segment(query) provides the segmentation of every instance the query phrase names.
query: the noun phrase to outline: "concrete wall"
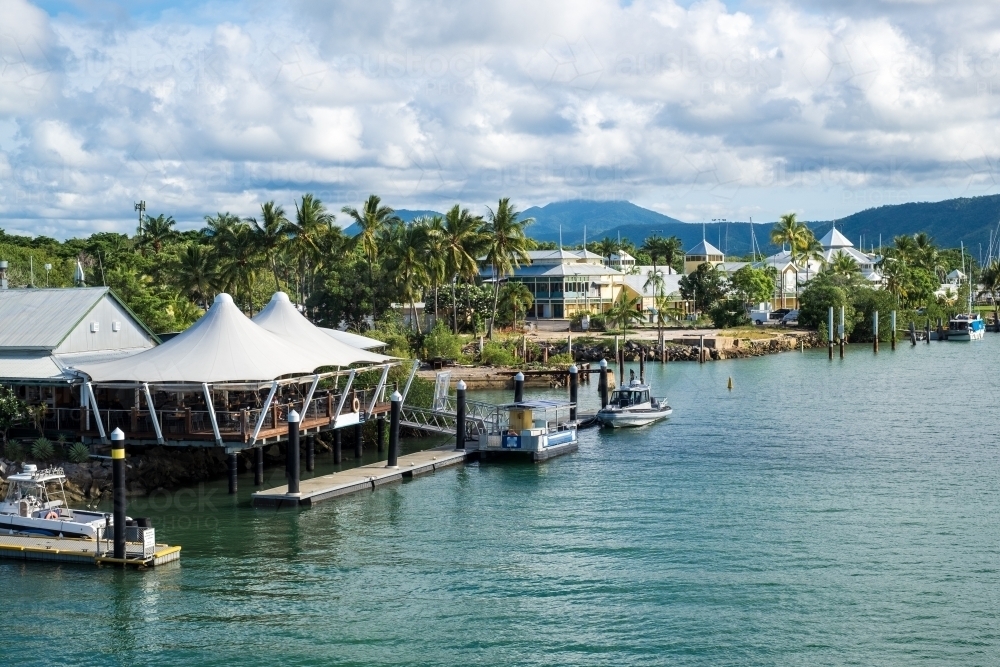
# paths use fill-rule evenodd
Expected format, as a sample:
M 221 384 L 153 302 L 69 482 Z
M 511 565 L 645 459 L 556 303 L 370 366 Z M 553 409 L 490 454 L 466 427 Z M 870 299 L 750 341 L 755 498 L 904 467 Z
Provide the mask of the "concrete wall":
M 153 339 L 133 318 L 127 311 L 109 296 L 105 296 L 77 325 L 55 351 L 57 353 L 68 353 L 125 349 L 150 348 L 154 346 Z M 97 323 L 97 331 L 92 331 L 92 323 Z M 114 323 L 119 323 L 119 331 L 114 331 Z

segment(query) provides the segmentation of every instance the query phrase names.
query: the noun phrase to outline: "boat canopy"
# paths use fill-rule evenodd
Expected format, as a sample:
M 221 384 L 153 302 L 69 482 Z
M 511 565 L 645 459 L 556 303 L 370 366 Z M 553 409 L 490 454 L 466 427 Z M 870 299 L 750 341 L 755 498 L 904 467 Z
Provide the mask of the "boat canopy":
M 211 308 L 187 330 L 154 348 L 119 360 L 100 363 L 80 363 L 73 368 L 87 375 L 95 382 L 204 383 L 251 381 L 270 381 L 285 375 L 311 373 L 317 368 L 338 363 L 320 350 L 310 350 L 261 327 L 246 317 L 234 303 L 230 295 L 221 292 L 215 299 Z
M 394 358 L 346 344 L 329 335 L 306 319 L 291 302 L 287 294 L 283 292 L 277 292 L 272 297 L 268 305 L 251 321 L 272 333 L 322 355 L 325 361 L 324 365 L 345 367 L 355 363 L 384 363 Z

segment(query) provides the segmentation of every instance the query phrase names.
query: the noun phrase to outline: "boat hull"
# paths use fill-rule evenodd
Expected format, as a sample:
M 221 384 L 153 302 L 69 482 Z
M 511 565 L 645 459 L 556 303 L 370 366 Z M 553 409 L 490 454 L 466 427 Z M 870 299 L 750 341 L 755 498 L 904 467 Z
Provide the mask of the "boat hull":
M 982 340 L 985 336 L 984 330 L 978 330 L 974 331 L 949 331 L 947 335 L 946 340 L 950 341 L 965 342 L 976 340 Z
M 30 517 L 24 517 L 9 515 L 0 515 L 0 530 L 14 531 L 24 533 L 55 537 L 60 536 L 70 538 L 76 538 L 92 540 L 98 539 L 103 523 L 91 522 L 85 523 L 67 520 L 49 520 Z
M 672 413 L 672 409 L 664 410 L 635 411 L 619 410 L 602 410 L 597 413 L 597 420 L 604 426 L 612 428 L 632 428 L 641 427 L 668 418 Z

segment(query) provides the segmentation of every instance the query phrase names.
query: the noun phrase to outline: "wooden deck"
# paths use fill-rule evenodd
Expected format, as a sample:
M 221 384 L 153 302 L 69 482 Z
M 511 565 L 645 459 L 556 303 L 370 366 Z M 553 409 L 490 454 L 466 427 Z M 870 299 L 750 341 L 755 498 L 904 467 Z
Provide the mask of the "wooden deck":
M 149 558 L 130 558 L 123 560 L 105 556 L 110 546 L 106 541 L 97 542 L 83 539 L 0 534 L 0 558 L 23 560 L 76 563 L 124 565 L 138 567 L 152 567 L 179 560 L 181 547 L 157 544 L 155 554 Z
M 252 502 L 255 507 L 286 507 L 309 506 L 344 495 L 372 490 L 384 484 L 400 481 L 404 478 L 432 472 L 440 468 L 456 465 L 466 461 L 467 454 L 466 450 L 457 450 L 450 446 L 421 451 L 399 457 L 397 468 L 387 468 L 387 462 L 383 461 L 301 481 L 299 495 L 289 495 L 285 485 L 252 494 Z

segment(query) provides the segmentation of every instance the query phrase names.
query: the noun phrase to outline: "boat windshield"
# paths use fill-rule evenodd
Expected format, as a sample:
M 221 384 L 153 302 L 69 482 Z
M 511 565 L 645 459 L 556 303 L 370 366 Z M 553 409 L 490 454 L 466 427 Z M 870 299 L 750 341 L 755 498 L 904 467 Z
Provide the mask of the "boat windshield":
M 611 403 L 619 407 L 628 407 L 644 403 L 649 401 L 649 390 L 622 389 L 624 390 L 616 390 L 613 394 Z

